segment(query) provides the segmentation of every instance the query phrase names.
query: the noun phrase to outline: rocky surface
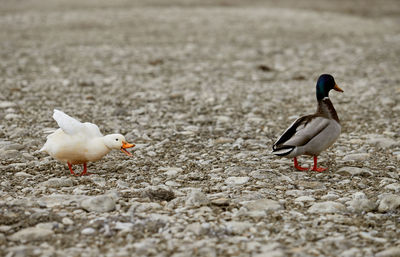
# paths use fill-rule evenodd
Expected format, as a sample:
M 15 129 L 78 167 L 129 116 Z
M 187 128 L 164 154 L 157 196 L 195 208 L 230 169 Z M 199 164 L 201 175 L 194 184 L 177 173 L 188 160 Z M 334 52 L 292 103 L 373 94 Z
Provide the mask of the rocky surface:
M 327 256 L 399 256 L 400 250 L 400 139 L 400 7 L 397 1 L 320 1 L 208 1 L 134 1 L 45 1 L 3 1 L 0 7 L 0 178 L 0 256 Z M 296 117 L 315 111 L 315 81 L 320 73 L 333 73 L 344 94 L 332 92 L 331 97 L 343 125 L 339 140 L 319 157 L 320 165 L 330 168 L 325 173 L 299 172 L 293 169 L 292 161 L 270 155 L 271 144 Z M 53 108 L 58 108 L 75 117 L 98 124 L 103 133 L 120 132 L 137 145 L 131 159 L 116 150 L 98 162 L 89 164 L 90 177 L 73 177 L 66 166 L 37 151 L 45 141 L 46 131 L 57 126 L 51 117 Z M 312 158 L 300 157 L 302 166 L 311 166 Z

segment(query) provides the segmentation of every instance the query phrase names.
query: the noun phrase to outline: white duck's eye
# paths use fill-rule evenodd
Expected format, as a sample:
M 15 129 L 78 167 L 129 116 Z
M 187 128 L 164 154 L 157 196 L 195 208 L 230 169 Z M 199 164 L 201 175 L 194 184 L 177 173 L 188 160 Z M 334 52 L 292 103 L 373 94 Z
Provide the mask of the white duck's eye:
M 119 141 L 119 139 L 114 139 L 117 141 Z

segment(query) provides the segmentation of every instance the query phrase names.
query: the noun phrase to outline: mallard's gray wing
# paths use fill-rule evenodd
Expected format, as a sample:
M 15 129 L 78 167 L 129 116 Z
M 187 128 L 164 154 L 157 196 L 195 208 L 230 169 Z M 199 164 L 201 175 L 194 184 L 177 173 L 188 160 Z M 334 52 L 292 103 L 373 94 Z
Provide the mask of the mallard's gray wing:
M 273 144 L 273 153 L 279 155 L 283 155 L 291 151 L 294 147 L 301 146 L 306 144 L 313 138 L 326 128 L 329 124 L 329 119 L 313 115 L 307 115 L 299 118 L 293 122 L 277 141 Z
M 318 117 L 314 117 L 306 123 L 303 123 L 298 126 L 297 125 L 296 132 L 292 135 L 293 136 L 283 143 L 284 145 L 295 146 L 303 146 L 305 145 L 311 140 L 319 134 L 326 128 L 330 125 L 330 120 L 326 118 L 320 117 L 316 116 Z

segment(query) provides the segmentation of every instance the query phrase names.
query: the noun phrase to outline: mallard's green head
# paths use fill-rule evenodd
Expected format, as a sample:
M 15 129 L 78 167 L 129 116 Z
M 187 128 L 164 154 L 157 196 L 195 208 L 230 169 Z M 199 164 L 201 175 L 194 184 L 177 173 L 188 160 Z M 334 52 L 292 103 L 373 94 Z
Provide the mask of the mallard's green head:
M 336 91 L 343 92 L 343 90 L 337 86 L 337 85 L 332 75 L 328 74 L 322 74 L 319 78 L 317 82 L 316 89 L 316 95 L 318 100 L 321 100 L 326 97 L 329 97 L 329 91 L 333 89 Z

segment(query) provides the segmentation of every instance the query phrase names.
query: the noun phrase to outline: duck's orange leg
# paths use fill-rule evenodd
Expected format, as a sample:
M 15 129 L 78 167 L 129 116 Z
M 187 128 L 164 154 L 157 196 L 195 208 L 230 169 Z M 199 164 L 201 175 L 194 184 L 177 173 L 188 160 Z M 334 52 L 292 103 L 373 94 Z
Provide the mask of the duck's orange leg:
M 79 175 L 82 176 L 87 175 L 91 175 L 91 173 L 88 173 L 87 170 L 87 163 L 84 163 L 83 166 L 83 170 L 81 174 Z
M 319 168 L 317 166 L 317 156 L 314 156 L 314 164 L 312 170 L 313 171 L 321 172 L 326 170 L 328 168 L 321 168 L 323 167 Z
M 298 162 L 296 157 L 294 157 L 294 166 L 297 170 L 304 171 L 310 170 L 308 169 L 310 168 L 306 168 L 299 166 Z
M 71 175 L 76 175 L 72 169 L 72 164 L 68 162 L 67 162 Z

